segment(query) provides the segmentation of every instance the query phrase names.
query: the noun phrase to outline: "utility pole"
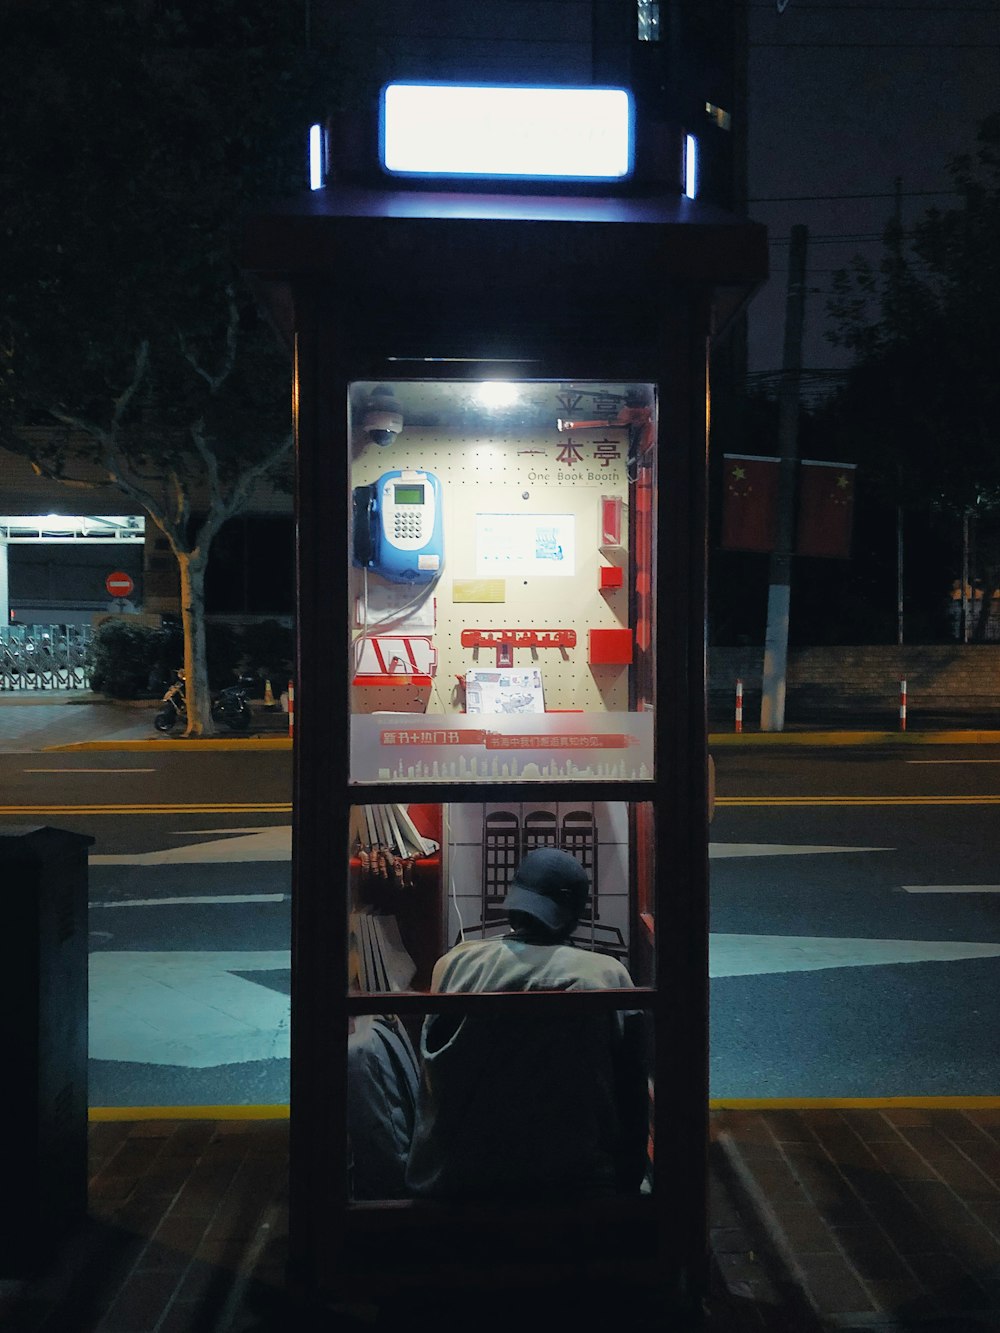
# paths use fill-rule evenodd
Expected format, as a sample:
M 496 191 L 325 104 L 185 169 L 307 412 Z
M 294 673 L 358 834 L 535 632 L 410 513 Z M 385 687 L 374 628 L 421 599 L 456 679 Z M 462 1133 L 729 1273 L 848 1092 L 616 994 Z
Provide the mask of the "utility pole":
M 904 641 L 904 532 L 903 509 L 901 501 L 902 491 L 902 464 L 897 464 L 896 549 L 897 645 L 902 648 Z M 899 286 L 902 274 L 902 177 L 896 176 L 894 186 L 894 216 L 897 232 L 893 280 L 896 285 L 896 303 L 898 308 L 899 298 Z
M 802 223 L 791 227 L 782 377 L 779 399 L 779 463 L 777 531 L 775 547 L 770 557 L 768 602 L 763 673 L 760 731 L 783 731 L 784 722 L 790 601 L 791 561 L 794 538 L 794 512 L 798 450 L 798 427 L 805 297 L 805 277 L 808 230 Z

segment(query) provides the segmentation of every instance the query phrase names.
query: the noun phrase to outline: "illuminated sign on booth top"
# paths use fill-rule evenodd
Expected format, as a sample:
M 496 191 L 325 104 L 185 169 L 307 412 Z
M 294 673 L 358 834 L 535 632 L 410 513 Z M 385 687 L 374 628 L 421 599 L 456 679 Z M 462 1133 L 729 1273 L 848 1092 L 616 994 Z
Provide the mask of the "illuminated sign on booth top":
M 622 88 L 393 83 L 383 90 L 381 110 L 381 157 L 384 170 L 395 175 L 447 177 L 611 181 L 628 178 L 633 162 L 633 112 L 631 95 Z

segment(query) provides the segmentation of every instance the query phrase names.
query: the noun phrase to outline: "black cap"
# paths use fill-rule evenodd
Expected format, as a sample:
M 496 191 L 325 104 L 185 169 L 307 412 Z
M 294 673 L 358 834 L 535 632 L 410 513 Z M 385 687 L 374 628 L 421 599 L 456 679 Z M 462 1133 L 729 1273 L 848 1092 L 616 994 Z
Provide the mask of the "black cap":
M 529 852 L 522 860 L 514 874 L 505 901 L 506 911 L 530 915 L 554 933 L 562 933 L 572 928 L 582 914 L 589 891 L 589 880 L 583 867 L 569 852 L 545 846 Z

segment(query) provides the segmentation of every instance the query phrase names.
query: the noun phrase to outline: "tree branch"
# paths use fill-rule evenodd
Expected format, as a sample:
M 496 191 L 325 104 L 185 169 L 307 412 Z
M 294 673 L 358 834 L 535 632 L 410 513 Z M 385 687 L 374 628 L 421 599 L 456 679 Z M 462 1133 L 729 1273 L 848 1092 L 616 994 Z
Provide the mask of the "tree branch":
M 35 473 L 73 489 L 99 489 L 108 484 L 115 486 L 144 509 L 162 528 L 161 517 L 166 524 L 173 526 L 172 520 L 163 511 L 163 506 L 152 492 L 138 483 L 128 474 L 109 432 L 93 423 L 57 408 L 49 407 L 47 411 L 54 419 L 71 428 L 89 434 L 101 448 L 101 455 L 94 464 L 105 472 L 104 479 L 91 481 L 85 479 L 66 476 L 62 469 L 50 466 L 33 459 L 31 465 Z M 186 506 L 181 506 L 176 532 L 167 535 L 178 540 L 183 529 L 181 520 L 186 521 Z M 175 488 L 183 498 L 183 492 L 177 474 L 171 473 Z
M 132 379 L 119 397 L 114 400 L 114 409 L 112 417 L 112 432 L 116 434 L 127 411 L 134 397 L 146 376 L 149 362 L 149 340 L 142 339 L 136 351 Z
M 289 431 L 288 435 L 266 456 L 253 466 L 242 473 L 235 484 L 227 502 L 227 506 L 230 514 L 238 513 L 244 508 L 254 489 L 291 449 L 294 443 L 294 433 Z
M 63 475 L 56 470 L 34 460 L 30 460 L 30 466 L 35 474 L 48 480 L 52 480 L 68 488 L 91 490 L 99 489 L 107 483 L 103 481 L 87 481 L 82 479 L 70 478 Z
M 190 434 L 196 450 L 206 468 L 212 506 L 225 503 L 220 484 L 218 458 L 207 442 L 204 430 L 204 419 L 200 418 L 190 426 Z
M 228 310 L 224 355 L 221 368 L 217 374 L 213 375 L 200 364 L 195 354 L 189 349 L 183 332 L 178 332 L 178 339 L 183 357 L 189 364 L 197 375 L 205 381 L 213 393 L 218 391 L 232 372 L 236 357 L 240 321 L 239 310 L 232 287 L 227 284 L 226 291 Z
M 173 517 L 170 521 L 174 530 L 173 539 L 176 548 L 188 550 L 188 544 L 185 539 L 187 526 L 190 516 L 190 507 L 184 483 L 176 470 L 170 470 L 168 481 L 173 492 L 175 505 Z

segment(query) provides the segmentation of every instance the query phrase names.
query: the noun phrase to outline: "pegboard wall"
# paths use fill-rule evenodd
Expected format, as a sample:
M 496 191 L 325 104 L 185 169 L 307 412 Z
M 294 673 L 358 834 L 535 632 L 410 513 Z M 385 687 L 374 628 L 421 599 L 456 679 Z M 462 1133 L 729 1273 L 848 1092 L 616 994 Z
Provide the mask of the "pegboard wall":
M 416 623 L 408 625 L 412 633 L 433 633 L 438 665 L 431 687 L 412 684 L 354 687 L 354 712 L 407 711 L 441 714 L 465 710 L 464 675 L 470 668 L 493 669 L 498 664 L 495 647 L 462 647 L 462 630 L 574 630 L 577 637 L 575 647 L 512 647 L 512 667 L 541 670 L 546 710 L 627 711 L 629 666 L 588 664 L 588 630 L 628 628 L 628 438 L 623 426 L 563 434 L 553 429 L 530 436 L 451 436 L 447 432 L 407 427 L 387 448 L 357 440 L 351 485 L 371 485 L 386 471 L 413 467 L 436 474 L 441 484 L 445 567 L 432 592 L 436 622 L 432 631 Z M 558 515 L 564 531 L 572 534 L 572 573 L 556 575 L 484 569 L 484 527 L 500 514 L 499 526 L 517 524 L 517 516 Z M 622 503 L 621 545 L 601 547 L 601 496 L 619 497 Z M 369 604 L 400 588 L 368 573 Z M 622 570 L 620 586 L 601 587 L 600 567 Z M 363 571 L 352 569 L 355 605 L 364 593 Z M 612 585 L 618 575 L 603 580 Z

